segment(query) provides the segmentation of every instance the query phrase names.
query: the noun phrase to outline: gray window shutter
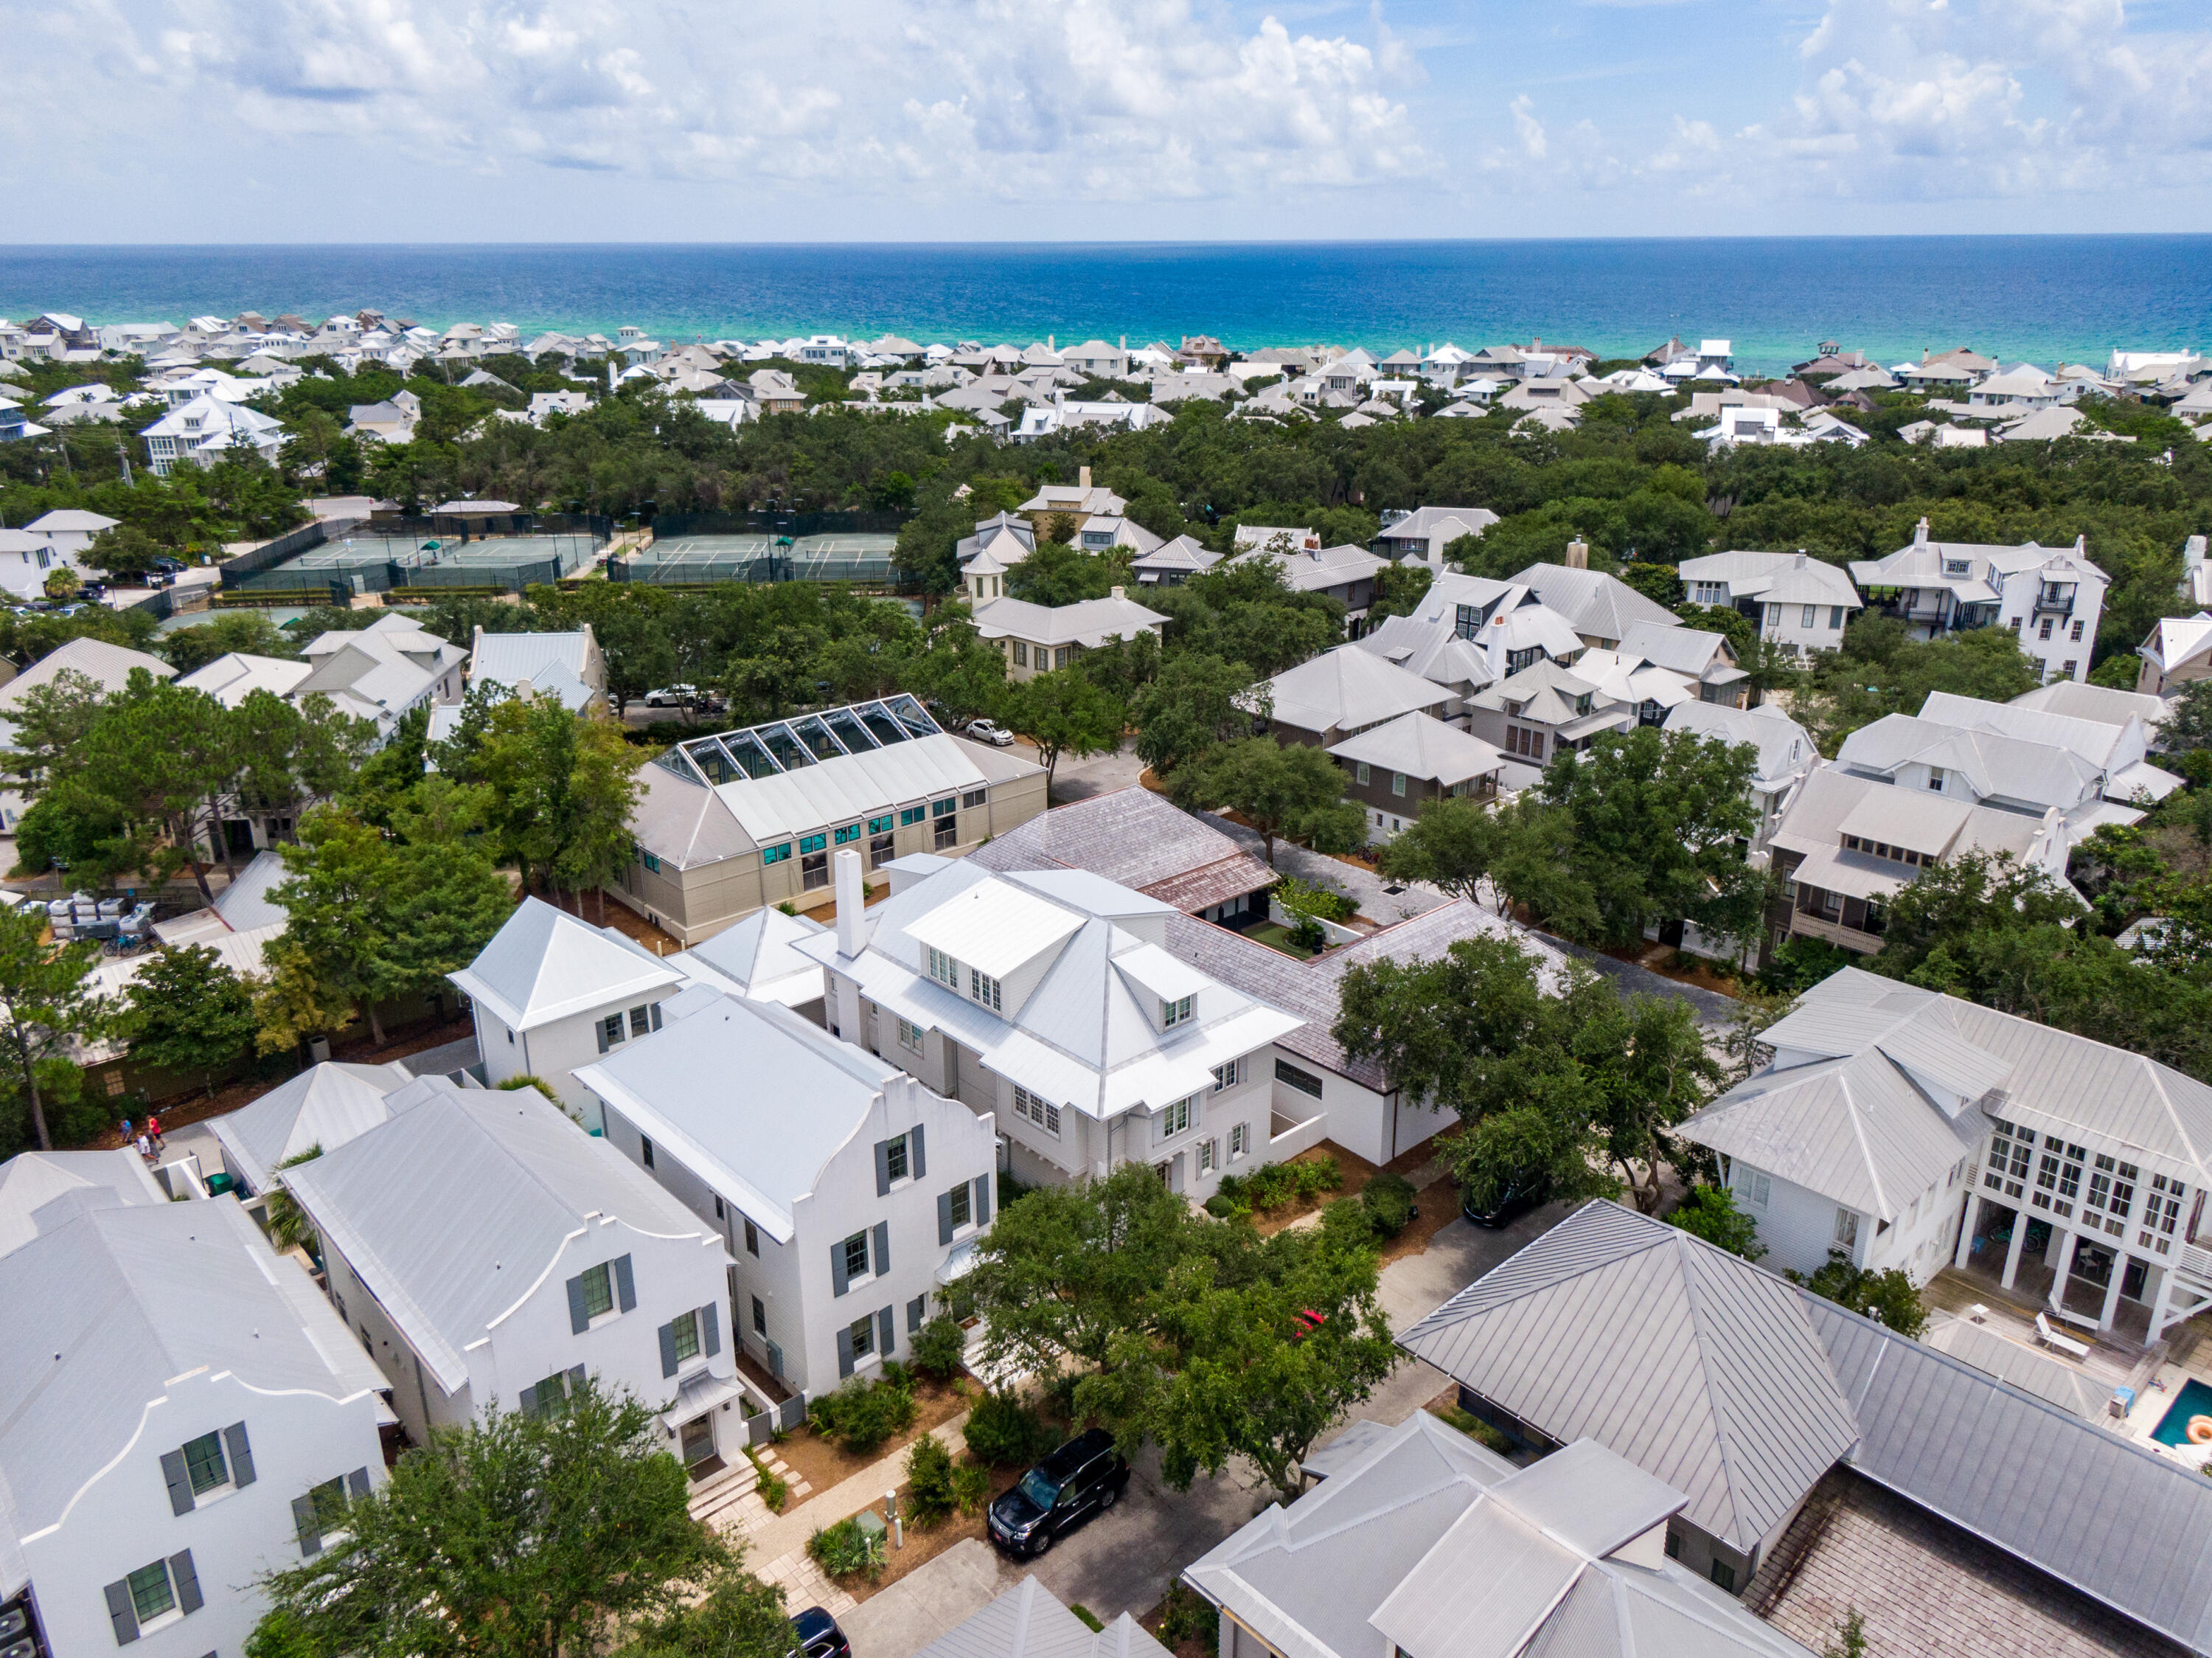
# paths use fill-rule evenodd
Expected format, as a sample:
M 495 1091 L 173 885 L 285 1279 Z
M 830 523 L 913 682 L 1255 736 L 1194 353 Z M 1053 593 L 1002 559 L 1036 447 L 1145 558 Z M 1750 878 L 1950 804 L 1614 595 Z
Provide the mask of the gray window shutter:
M 313 1499 L 308 1496 L 293 1499 L 291 1506 L 298 1540 L 303 1557 L 311 1558 L 320 1552 L 323 1545 Z
M 520 1399 L 520 1408 L 526 1416 L 536 1415 L 538 1409 L 537 1388 L 526 1387 L 521 1393 Z
M 895 1350 L 896 1322 L 894 1308 L 886 1305 L 878 1313 L 878 1319 L 880 1350 L 883 1356 L 888 1360 Z
M 871 1264 L 873 1273 L 878 1276 L 887 1273 L 890 1268 L 888 1240 L 889 1236 L 888 1221 L 878 1222 L 874 1228 L 873 1250 Z
M 848 1292 L 848 1282 L 844 1240 L 840 1240 L 831 1245 L 833 1295 L 841 1297 Z
M 580 1364 L 572 1368 L 568 1373 L 568 1398 L 574 1399 L 579 1397 L 586 1385 L 586 1378 L 585 1367 Z
M 357 1501 L 368 1497 L 371 1490 L 369 1470 L 365 1466 L 354 1471 L 347 1476 L 347 1484 L 349 1498 Z
M 888 1162 L 888 1140 L 876 1142 L 873 1148 L 878 1196 L 888 1195 L 890 1184 Z
M 937 1201 L 939 1241 L 940 1246 L 951 1244 L 954 1229 L 951 1216 L 951 1193 L 940 1193 Z
M 602 1019 L 595 1021 L 598 1050 L 602 1054 L 608 1052 L 610 1047 L 605 1021 Z
M 659 1326 L 657 1332 L 664 1378 L 674 1376 L 678 1368 L 672 1321 Z
M 659 1002 L 652 1004 L 650 1015 L 650 1028 L 656 1032 L 662 1028 L 663 1020 L 661 1007 Z
M 224 1440 L 228 1454 L 234 1486 L 240 1489 L 255 1482 L 256 1475 L 246 1423 L 240 1422 L 224 1429 Z
M 580 1275 L 567 1280 L 566 1288 L 572 1324 L 572 1333 L 580 1333 L 588 1328 L 590 1316 L 586 1306 L 582 1278 Z
M 699 1309 L 702 1350 L 708 1357 L 718 1356 L 720 1350 L 718 1312 L 715 1304 L 710 1303 Z
M 992 1212 L 991 1204 L 994 1181 L 993 1176 L 987 1174 L 975 1179 L 973 1211 L 978 1226 L 990 1222 Z
M 631 1257 L 626 1254 L 615 1259 L 612 1265 L 618 1310 L 626 1313 L 635 1309 L 636 1303 Z
M 104 1591 L 118 1645 L 124 1645 L 136 1642 L 140 1636 L 133 1602 L 126 1579 L 106 1585 Z
M 838 1373 L 841 1378 L 849 1377 L 854 1372 L 854 1363 L 851 1331 L 848 1327 L 841 1326 L 836 1332 L 836 1345 L 838 1362 Z
M 925 1135 L 924 1125 L 918 1124 L 908 1131 L 910 1173 L 917 1180 L 926 1175 Z
M 180 1613 L 189 1614 L 200 1609 L 204 1602 L 191 1551 L 186 1549 L 169 1557 L 168 1561 Z
M 927 1294 L 914 1298 L 908 1304 L 907 1328 L 909 1335 L 918 1333 L 925 1321 Z
M 190 1484 L 183 1454 L 180 1449 L 161 1453 L 160 1461 L 167 1484 L 173 1515 L 181 1515 L 193 1511 L 195 1501 Z

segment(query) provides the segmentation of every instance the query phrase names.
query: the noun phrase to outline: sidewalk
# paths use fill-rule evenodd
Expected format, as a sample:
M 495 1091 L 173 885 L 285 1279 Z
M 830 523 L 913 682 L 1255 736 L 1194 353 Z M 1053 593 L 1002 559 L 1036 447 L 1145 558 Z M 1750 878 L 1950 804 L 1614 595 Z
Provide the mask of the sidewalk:
M 879 1508 L 885 1495 L 903 1484 L 909 1447 L 885 1458 L 773 1519 L 744 1538 L 748 1553 L 765 1576 L 765 1566 L 795 1551 L 801 1551 L 814 1532 L 871 1507 Z M 956 1455 L 965 1448 L 961 1434 L 969 1414 L 964 1411 L 930 1431 Z

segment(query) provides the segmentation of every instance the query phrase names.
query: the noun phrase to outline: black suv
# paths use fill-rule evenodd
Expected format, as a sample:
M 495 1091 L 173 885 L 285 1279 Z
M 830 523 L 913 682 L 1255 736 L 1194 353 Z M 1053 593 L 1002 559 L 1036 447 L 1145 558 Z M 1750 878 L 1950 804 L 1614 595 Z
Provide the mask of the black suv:
M 1480 1206 L 1471 1194 L 1462 1192 L 1462 1214 L 1473 1224 L 1490 1229 L 1502 1228 L 1550 1199 L 1549 1182 L 1540 1175 L 1516 1175 L 1509 1179 L 1493 1202 Z
M 1058 1537 L 1115 1503 L 1128 1482 L 1131 1473 L 1127 1461 L 1114 1449 L 1111 1434 L 1096 1428 L 1077 1436 L 1022 1476 L 1014 1487 L 994 1501 L 988 1510 L 988 1530 L 995 1545 L 1021 1558 L 1042 1554 Z
M 786 1658 L 850 1658 L 850 1648 L 846 1637 L 831 1615 L 821 1606 L 810 1607 L 790 1618 L 790 1624 L 798 1643 Z

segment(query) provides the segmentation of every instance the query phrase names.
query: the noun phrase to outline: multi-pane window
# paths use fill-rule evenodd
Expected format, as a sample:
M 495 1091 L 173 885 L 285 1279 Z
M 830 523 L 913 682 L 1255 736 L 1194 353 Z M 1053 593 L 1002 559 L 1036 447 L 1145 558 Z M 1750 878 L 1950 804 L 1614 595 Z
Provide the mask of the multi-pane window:
M 1234 1087 L 1243 1079 L 1243 1061 L 1232 1060 L 1212 1069 L 1214 1088 L 1216 1093 Z
M 1248 1145 L 1248 1127 L 1243 1125 L 1237 1125 L 1231 1127 L 1229 1133 L 1229 1153 L 1232 1161 L 1245 1155 Z
M 1992 1137 L 1984 1181 L 1985 1187 L 2014 1198 L 2021 1197 L 2033 1161 L 2033 1133 L 2016 1128 L 2003 1119 L 1992 1119 Z
M 868 1243 L 866 1232 L 863 1231 L 851 1235 L 842 1244 L 847 1278 L 848 1282 L 868 1275 Z
M 1857 1240 L 1859 1216 L 1854 1210 L 1840 1207 L 1836 1210 L 1832 1237 L 1832 1247 L 1848 1250 L 1855 1248 Z
M 1001 986 L 998 979 L 971 967 L 969 975 L 969 995 L 970 999 L 995 1011 L 1001 1011 Z
M 893 1184 L 907 1179 L 909 1173 L 909 1164 L 908 1137 L 902 1134 L 886 1141 L 884 1148 L 884 1167 L 887 1179 Z
M 2115 1237 L 2124 1236 L 2139 1175 L 2137 1166 L 2119 1162 L 2109 1155 L 2099 1154 L 2094 1156 L 2083 1202 L 2084 1218 L 2092 1228 L 2100 1225 L 2106 1233 Z
M 131 1573 L 127 1581 L 134 1611 L 141 1626 L 175 1609 L 177 1602 L 167 1562 L 161 1560 Z
M 612 1311 L 615 1306 L 611 1267 L 608 1264 L 602 1264 L 588 1270 L 580 1275 L 584 1307 L 587 1318 L 596 1318 Z
M 886 814 L 880 816 L 870 818 L 867 821 L 867 832 L 872 835 L 882 834 L 891 832 L 895 826 L 895 814 Z
M 564 1373 L 556 1372 L 544 1379 L 531 1390 L 532 1408 L 538 1416 L 552 1417 L 564 1415 L 568 1405 L 568 1379 Z
M 772 864 L 789 860 L 793 850 L 790 842 L 763 847 L 761 851 L 761 858 L 763 865 Z
M 802 890 L 817 890 L 828 886 L 830 880 L 828 860 L 829 853 L 825 850 L 802 851 L 800 861 L 801 864 Z M 809 838 L 818 842 L 822 837 Z
M 929 804 L 932 817 L 941 818 L 951 816 L 956 812 L 957 804 L 957 798 L 949 796 L 944 799 L 934 801 Z
M 1355 763 L 1355 781 L 1364 786 L 1370 782 L 1370 767 L 1368 762 L 1361 761 Z
M 1162 1024 L 1164 1028 L 1169 1028 L 1187 1021 L 1192 1017 L 1194 998 L 1189 995 L 1172 1000 L 1164 1001 L 1162 1004 Z
M 959 799 L 963 808 L 980 808 L 986 804 L 987 792 L 984 789 L 965 791 Z
M 633 1037 L 641 1037 L 647 1033 L 651 1028 L 652 1007 L 649 1003 L 633 1008 L 629 1014 L 629 1034 Z
M 2057 1136 L 2045 1135 L 2037 1169 L 2035 1191 L 2031 1194 L 2031 1203 L 2063 1217 L 2071 1217 L 2081 1186 L 2087 1149 L 2065 1143 Z
M 212 1432 L 189 1442 L 182 1448 L 191 1490 L 195 1497 L 229 1483 L 230 1475 L 220 1432 Z
M 843 845 L 859 840 L 863 833 L 862 826 L 858 822 L 839 827 L 835 832 L 836 844 Z
M 2183 1183 L 2163 1175 L 2154 1175 L 2143 1204 L 2137 1239 L 2138 1246 L 2161 1254 L 2171 1253 L 2185 1188 Z
M 328 1534 L 343 1528 L 346 1503 L 343 1477 L 332 1478 L 311 1488 L 306 1495 L 313 1510 L 316 1530 L 328 1540 Z
M 851 1350 L 855 1359 L 872 1354 L 875 1348 L 875 1319 L 872 1316 L 864 1316 L 852 1323 L 849 1328 Z
M 1156 1117 L 1156 1140 L 1164 1140 L 1188 1130 L 1191 1125 L 1194 1098 L 1182 1099 L 1170 1105 Z
M 932 948 L 927 951 L 927 965 L 929 976 L 949 987 L 957 991 L 961 982 L 959 964 L 946 954 Z
M 1014 1108 L 1017 1114 L 1056 1138 L 1060 1133 L 1060 1109 L 1057 1105 L 1030 1093 L 1018 1084 L 1014 1088 Z
M 1198 1167 L 1200 1173 L 1209 1173 L 1214 1168 L 1216 1161 L 1217 1141 L 1209 1139 L 1200 1143 L 1198 1148 Z
M 1323 1098 L 1324 1085 L 1322 1079 L 1278 1058 L 1275 1063 L 1275 1079 L 1287 1086 L 1316 1099 Z
M 972 1187 L 964 1181 L 953 1188 L 947 1197 L 951 1226 L 956 1230 L 967 1227 L 972 1222 Z
M 896 1021 L 896 1038 L 899 1046 L 919 1055 L 922 1049 L 922 1028 L 901 1016 Z
M 895 834 L 887 830 L 883 832 L 872 835 L 869 844 L 868 856 L 871 867 L 879 867 L 896 857 Z
M 750 1254 L 757 1257 L 760 1253 L 757 1231 L 754 1222 L 749 1218 L 744 1218 L 743 1222 L 743 1234 L 744 1247 Z
M 606 1016 L 602 1021 L 602 1050 L 623 1043 L 625 1039 L 624 1021 L 623 1014 L 617 1013 Z
M 899 815 L 901 826 L 911 826 L 922 823 L 927 814 L 926 808 L 917 806 L 902 809 Z
M 767 1332 L 767 1321 L 764 1304 L 759 1295 L 750 1297 L 750 1304 L 753 1325 L 756 1333 L 764 1337 Z
M 1771 1203 L 1771 1179 L 1767 1174 L 1753 1170 L 1746 1170 L 1741 1187 L 1747 1202 L 1751 1206 L 1764 1209 Z
M 696 1312 L 693 1309 L 682 1314 L 671 1321 L 673 1350 L 678 1363 L 697 1357 L 701 1350 Z
M 802 838 L 799 843 L 801 854 L 824 850 L 827 844 L 826 835 L 818 833 Z

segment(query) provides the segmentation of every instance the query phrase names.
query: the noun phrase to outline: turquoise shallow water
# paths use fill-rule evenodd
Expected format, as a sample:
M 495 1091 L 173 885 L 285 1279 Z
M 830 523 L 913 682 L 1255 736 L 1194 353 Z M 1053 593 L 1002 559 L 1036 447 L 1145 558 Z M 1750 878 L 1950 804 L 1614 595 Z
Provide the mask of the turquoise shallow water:
M 0 248 L 0 317 L 59 308 L 104 322 L 292 311 L 311 317 L 371 307 L 436 326 L 468 320 L 603 332 L 631 322 L 664 338 L 898 332 L 918 340 L 1153 339 L 1210 332 L 1235 347 L 1328 341 L 1389 350 L 1452 339 L 1465 346 L 1540 337 L 1613 356 L 1642 354 L 1669 336 L 1730 338 L 1741 368 L 1784 368 L 1829 338 L 1891 361 L 1964 343 L 2006 359 L 2099 361 L 2112 349 L 2212 347 L 2212 236 L 1730 239 L 1160 245 L 456 246 Z

